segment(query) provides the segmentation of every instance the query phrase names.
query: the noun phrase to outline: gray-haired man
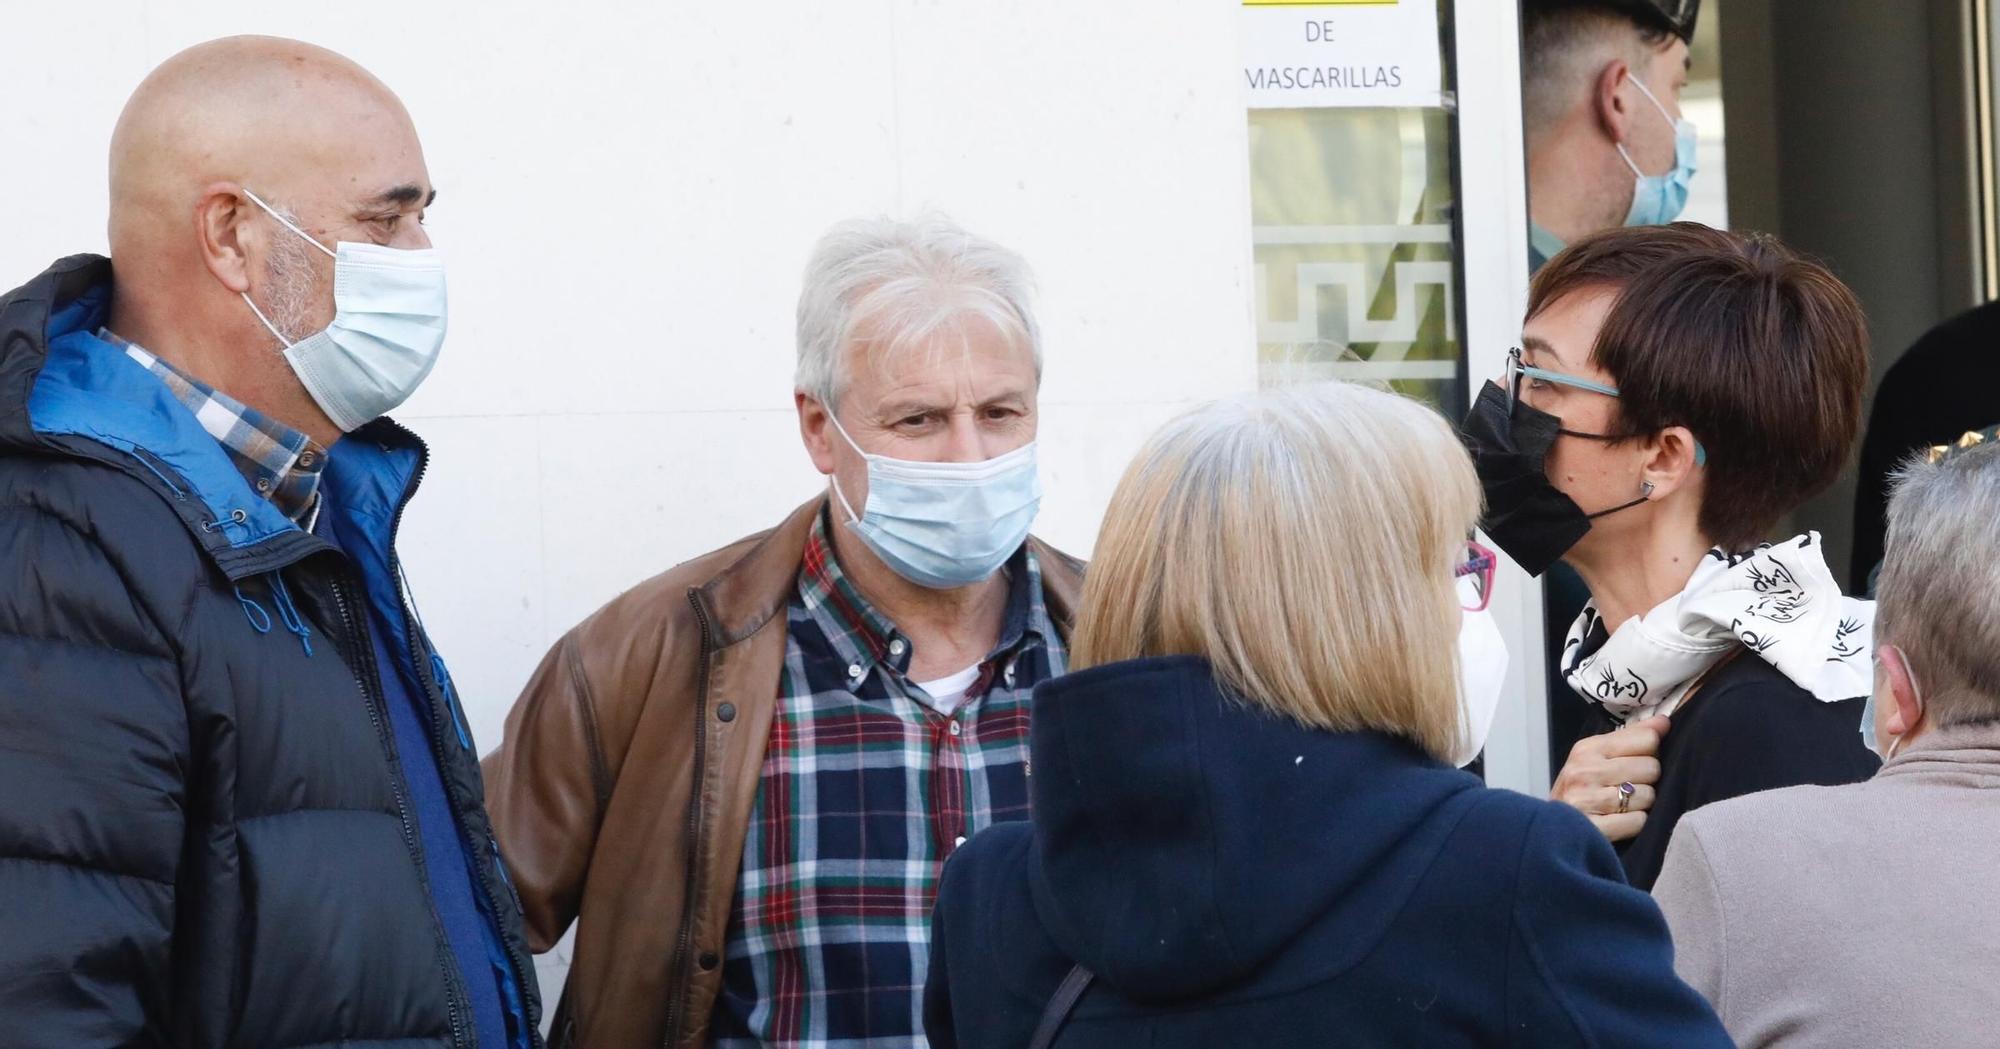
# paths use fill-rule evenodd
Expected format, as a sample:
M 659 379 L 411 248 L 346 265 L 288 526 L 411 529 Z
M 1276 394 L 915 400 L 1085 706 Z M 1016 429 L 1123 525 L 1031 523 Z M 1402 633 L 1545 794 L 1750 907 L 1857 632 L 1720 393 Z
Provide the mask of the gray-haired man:
M 775 527 L 650 579 L 598 611 L 555 645 L 509 716 L 504 746 L 485 762 L 491 814 L 524 903 L 532 943 L 544 951 L 579 920 L 575 957 L 551 1039 L 556 1046 L 833 1045 L 922 1046 L 921 999 L 928 959 L 928 918 L 939 869 L 956 846 L 987 823 L 1025 818 L 1028 703 L 1035 684 L 1060 673 L 1081 565 L 1027 536 L 1040 496 L 1035 464 L 1040 348 L 1025 266 L 1013 252 L 935 219 L 842 223 L 821 240 L 808 267 L 799 307 L 795 401 L 806 452 L 830 486 Z
M 1975 431 L 1899 468 L 1890 500 L 1874 636 L 1876 673 L 1868 711 L 1856 727 L 1886 761 L 1871 780 L 1839 786 L 1804 785 L 1740 796 L 1691 812 L 1678 823 L 1654 892 L 1673 935 L 1676 972 L 1714 1004 L 1730 1035 L 1742 1046 L 1987 1046 L 1994 1043 L 1988 990 L 2000 981 L 2000 902 L 1992 892 L 2000 855 L 2000 532 L 2000 449 L 1990 431 Z

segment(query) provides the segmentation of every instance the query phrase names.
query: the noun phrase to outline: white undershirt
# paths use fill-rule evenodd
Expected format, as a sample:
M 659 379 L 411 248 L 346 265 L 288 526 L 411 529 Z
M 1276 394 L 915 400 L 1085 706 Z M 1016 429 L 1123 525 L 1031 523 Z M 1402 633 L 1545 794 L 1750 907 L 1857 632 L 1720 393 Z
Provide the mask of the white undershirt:
M 949 717 L 963 701 L 967 690 L 977 681 L 981 667 L 981 663 L 976 663 L 960 671 L 938 679 L 916 683 L 921 693 L 917 698 L 941 714 Z

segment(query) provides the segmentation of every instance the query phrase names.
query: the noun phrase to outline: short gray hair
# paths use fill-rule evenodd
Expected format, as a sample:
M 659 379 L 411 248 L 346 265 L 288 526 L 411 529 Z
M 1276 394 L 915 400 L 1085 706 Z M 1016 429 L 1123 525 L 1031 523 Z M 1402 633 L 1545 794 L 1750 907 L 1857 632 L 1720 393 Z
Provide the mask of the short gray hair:
M 1878 581 L 1877 642 L 1897 644 L 1907 655 L 1926 702 L 1927 716 L 1937 725 L 2000 719 L 2000 527 L 2000 445 L 1986 444 L 1933 461 L 1915 458 L 1897 472 L 1888 511 L 1885 561 Z
M 927 343 L 944 332 L 963 334 L 963 323 L 980 318 L 1032 352 L 1038 379 L 1043 365 L 1040 335 L 1032 307 L 1033 280 L 1024 260 L 1016 252 L 967 231 L 942 215 L 930 214 L 908 222 L 882 217 L 849 220 L 832 227 L 818 242 L 807 265 L 797 311 L 797 363 L 794 387 L 832 409 L 844 380 L 842 363 L 848 346 L 861 334 L 893 351 Z

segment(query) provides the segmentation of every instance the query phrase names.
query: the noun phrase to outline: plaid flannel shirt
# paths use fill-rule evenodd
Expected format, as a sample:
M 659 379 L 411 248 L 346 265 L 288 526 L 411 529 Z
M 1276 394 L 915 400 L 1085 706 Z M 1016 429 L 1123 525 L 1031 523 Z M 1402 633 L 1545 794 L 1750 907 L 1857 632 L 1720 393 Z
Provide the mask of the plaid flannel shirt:
M 911 644 L 863 600 L 838 567 L 823 514 L 810 534 L 788 620 L 788 638 L 779 699 L 750 821 L 725 949 L 723 985 L 711 1022 L 711 1045 L 724 1046 L 923 1048 L 922 995 L 929 959 L 929 920 L 942 863 L 966 838 L 994 822 L 1028 818 L 1028 725 L 1033 686 L 1064 672 L 1067 654 L 1045 608 L 1038 562 L 1024 546 L 1004 570 L 1011 583 L 1001 638 L 950 717 L 929 706 L 908 674 Z
M 98 336 L 153 373 L 223 447 L 248 484 L 294 522 L 307 526 L 315 505 L 319 482 L 326 463 L 326 450 L 304 434 L 254 410 L 190 376 L 136 344 L 102 328 Z

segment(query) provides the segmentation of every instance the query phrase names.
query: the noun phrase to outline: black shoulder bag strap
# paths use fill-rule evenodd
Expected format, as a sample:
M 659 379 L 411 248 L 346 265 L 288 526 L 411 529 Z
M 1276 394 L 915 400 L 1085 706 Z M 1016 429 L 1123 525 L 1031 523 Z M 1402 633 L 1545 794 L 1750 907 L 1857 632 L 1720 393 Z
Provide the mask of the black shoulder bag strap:
M 1049 1049 L 1077 1003 L 1093 980 L 1094 974 L 1079 963 L 1071 969 L 1052 996 L 1028 1045 L 1028 1049 Z

